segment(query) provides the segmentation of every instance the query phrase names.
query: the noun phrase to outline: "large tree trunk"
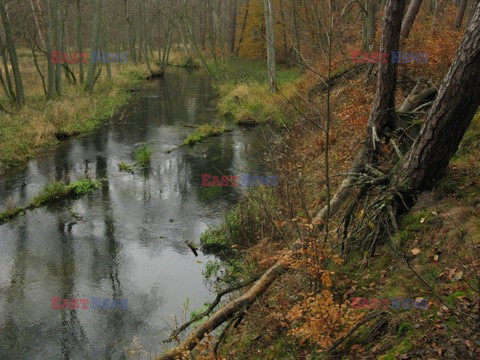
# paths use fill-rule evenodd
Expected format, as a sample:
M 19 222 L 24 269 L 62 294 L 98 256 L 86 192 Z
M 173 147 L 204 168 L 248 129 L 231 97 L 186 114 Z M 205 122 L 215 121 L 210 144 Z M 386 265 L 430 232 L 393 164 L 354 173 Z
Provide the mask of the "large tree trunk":
M 395 181 L 402 186 L 402 191 L 413 194 L 429 188 L 443 175 L 451 158 L 455 153 L 466 131 L 480 104 L 480 3 L 478 5 L 461 43 L 455 60 L 444 79 L 424 126 L 404 162 L 399 169 L 398 175 Z
M 7 48 L 12 68 L 14 80 L 15 80 L 16 102 L 19 107 L 23 106 L 25 98 L 21 74 L 12 32 L 9 19 L 5 5 L 5 0 L 0 0 L 0 15 L 3 24 Z
M 413 0 L 410 4 L 402 24 L 401 35 L 401 37 L 405 38 L 405 39 L 409 37 L 410 32 L 416 17 L 419 11 L 422 4 L 422 0 Z
M 277 91 L 276 76 L 276 69 L 275 46 L 274 23 L 274 11 L 273 7 L 272 0 L 264 0 L 264 8 L 266 27 L 266 35 L 267 57 L 268 79 L 269 77 L 270 89 L 273 94 Z
M 383 137 L 388 138 L 390 134 L 396 126 L 395 101 L 395 92 L 397 80 L 397 64 L 388 59 L 388 61 L 381 62 L 379 66 L 376 95 L 368 125 L 373 139 L 366 139 L 372 142 L 373 150 L 377 147 L 379 140 Z M 389 53 L 399 50 L 401 24 L 406 4 L 406 0 L 389 0 L 386 8 L 381 47 L 380 48 L 380 53 Z

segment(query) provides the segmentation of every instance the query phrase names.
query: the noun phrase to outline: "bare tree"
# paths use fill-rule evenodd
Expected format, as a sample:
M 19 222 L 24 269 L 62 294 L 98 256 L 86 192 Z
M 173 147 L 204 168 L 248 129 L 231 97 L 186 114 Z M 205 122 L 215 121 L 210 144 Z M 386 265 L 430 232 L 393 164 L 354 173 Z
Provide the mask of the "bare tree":
M 267 58 L 267 63 L 268 75 L 270 86 L 270 91 L 274 94 L 277 90 L 276 75 L 276 63 L 275 46 L 274 23 L 274 12 L 272 0 L 264 0 L 264 8 L 266 28 L 266 36 Z
M 102 0 L 95 0 L 95 10 L 93 22 L 93 26 L 91 43 L 91 47 L 93 52 L 98 51 L 100 44 L 100 35 L 102 19 L 103 4 Z M 87 92 L 92 92 L 96 80 L 95 76 L 96 62 L 93 58 L 89 64 L 87 72 L 87 76 L 84 88 Z
M 77 0 L 76 6 L 77 12 L 77 27 L 76 36 L 78 52 L 81 54 L 83 53 L 83 47 L 82 26 L 82 20 L 81 5 L 81 0 Z M 80 83 L 84 83 L 84 72 L 83 63 L 81 60 L 79 63 L 79 75 Z

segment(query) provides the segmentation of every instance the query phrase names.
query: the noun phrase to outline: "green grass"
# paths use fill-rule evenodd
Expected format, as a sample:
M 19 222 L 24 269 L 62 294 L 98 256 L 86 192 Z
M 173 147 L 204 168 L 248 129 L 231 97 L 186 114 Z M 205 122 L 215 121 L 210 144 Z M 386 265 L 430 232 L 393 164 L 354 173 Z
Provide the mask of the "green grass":
M 187 137 L 183 142 L 182 146 L 191 146 L 208 138 L 218 136 L 219 136 L 228 130 L 223 126 L 216 126 L 208 124 L 205 124 L 198 127 L 194 132 L 194 133 Z
M 277 82 L 280 92 L 272 95 L 269 90 L 267 68 L 265 61 L 234 58 L 229 58 L 222 68 L 217 77 L 219 80 L 216 85 L 220 98 L 217 106 L 220 115 L 226 118 L 232 119 L 239 124 L 250 125 L 266 122 L 271 122 L 280 126 L 289 123 L 290 116 L 288 112 L 291 106 L 288 106 L 288 99 L 292 99 L 295 95 L 295 85 L 302 73 L 296 68 L 278 67 L 277 72 Z M 216 70 L 210 64 L 211 72 Z
M 146 167 L 150 164 L 151 158 L 153 153 L 151 149 L 148 145 L 145 144 L 140 146 L 135 150 L 135 161 L 138 166 L 142 167 Z
M 45 98 L 38 75 L 33 65 L 28 63 L 28 59 L 23 59 L 22 70 L 26 77 L 25 85 L 27 96 L 25 106 L 21 109 L 16 109 L 8 104 L 4 104 L 9 112 L 0 115 L 0 174 L 35 156 L 41 150 L 57 143 L 61 139 L 92 131 L 111 118 L 116 109 L 127 102 L 130 96 L 127 90 L 139 84 L 146 74 L 141 65 L 122 64 L 123 66 L 112 69 L 113 73 L 112 79 L 101 78 L 97 83 L 92 94 L 84 92 L 79 84 L 75 85 L 64 83 L 62 96 L 49 100 Z
M 224 65 L 221 70 L 224 75 L 224 80 L 221 82 L 227 82 L 237 84 L 241 82 L 252 81 L 264 84 L 268 83 L 267 63 L 263 60 L 232 57 L 233 58 L 227 58 Z M 301 73 L 298 68 L 289 68 L 281 66 L 277 68 L 277 84 L 280 86 L 296 81 L 300 77 Z M 213 62 L 209 62 L 209 66 L 210 70 L 215 73 Z
M 32 199 L 27 206 L 8 209 L 0 213 L 0 223 L 13 219 L 16 217 L 24 214 L 25 210 L 30 210 L 41 207 L 41 206 L 59 199 L 71 196 L 78 196 L 83 195 L 96 189 L 101 185 L 100 181 L 86 179 L 82 179 L 69 184 L 62 182 L 55 182 L 45 185 L 41 192 Z

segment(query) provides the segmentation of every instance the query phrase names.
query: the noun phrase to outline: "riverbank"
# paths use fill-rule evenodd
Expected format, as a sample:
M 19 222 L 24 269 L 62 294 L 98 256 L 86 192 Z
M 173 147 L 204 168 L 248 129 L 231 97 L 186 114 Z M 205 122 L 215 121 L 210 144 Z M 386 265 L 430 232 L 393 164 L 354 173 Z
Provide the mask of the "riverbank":
M 478 294 L 475 290 L 478 267 L 475 250 L 480 244 L 479 179 L 480 165 L 477 160 L 480 155 L 480 112 L 471 125 L 446 175 L 431 192 L 423 194 L 414 209 L 400 219 L 398 232 L 384 244 L 377 244 L 374 255 L 370 258 L 360 250 L 352 249 L 347 259 L 336 256 L 344 246 L 342 235 L 342 218 L 331 219 L 330 232 L 317 233 L 313 218 L 327 199 L 324 168 L 325 135 L 311 122 L 297 119 L 270 158 L 274 173 L 280 175 L 279 187 L 260 188 L 250 193 L 227 215 L 225 223 L 219 228 L 209 230 L 200 237 L 204 248 L 220 255 L 222 259 L 207 264 L 205 274 L 208 279 L 217 279 L 218 288 L 223 289 L 256 277 L 272 265 L 301 237 L 307 246 L 296 263 L 290 265 L 294 270 L 281 278 L 250 308 L 228 324 L 218 349 L 219 356 L 231 359 L 306 357 L 316 352 L 320 358 L 377 358 L 388 360 L 409 354 L 454 353 L 470 359 L 475 350 L 473 342 L 464 344 L 456 341 L 456 334 L 461 333 L 467 338 L 475 339 L 474 333 L 457 309 L 469 314 L 474 314 Z M 361 144 L 375 87 L 375 81 L 364 74 L 334 87 L 333 118 L 330 135 L 330 187 L 335 189 Z M 369 301 L 360 309 L 353 307 L 353 298 L 374 299 L 421 299 L 429 304 L 426 310 L 382 308 Z M 307 97 L 313 106 L 305 114 L 313 117 L 325 102 L 325 93 Z M 309 90 L 300 83 L 305 99 Z
M 290 119 L 295 116 L 290 103 L 295 99 L 298 84 L 302 77 L 302 72 L 297 68 L 279 66 L 277 70 L 277 79 L 278 93 L 272 94 L 269 90 L 265 61 L 253 59 L 227 58 L 221 68 L 229 69 L 222 72 L 214 68 L 212 63 L 209 63 L 212 74 L 218 74 L 215 85 L 219 94 L 218 109 L 220 115 L 241 125 L 253 125 L 261 123 L 272 123 L 278 126 L 283 126 L 291 123 Z
M 116 109 L 127 103 L 130 95 L 128 90 L 140 84 L 148 75 L 146 66 L 141 64 L 112 64 L 112 79 L 107 79 L 103 76 L 97 81 L 93 93 L 89 94 L 83 91 L 80 85 L 70 84 L 64 82 L 62 96 L 51 100 L 45 98 L 39 76 L 32 63 L 32 59 L 24 52 L 20 52 L 20 59 L 25 81 L 25 87 L 27 95 L 25 106 L 19 110 L 3 104 L 7 111 L 0 114 L 0 174 L 24 162 L 39 152 L 53 145 L 58 144 L 61 139 L 80 134 L 90 132 L 111 118 Z

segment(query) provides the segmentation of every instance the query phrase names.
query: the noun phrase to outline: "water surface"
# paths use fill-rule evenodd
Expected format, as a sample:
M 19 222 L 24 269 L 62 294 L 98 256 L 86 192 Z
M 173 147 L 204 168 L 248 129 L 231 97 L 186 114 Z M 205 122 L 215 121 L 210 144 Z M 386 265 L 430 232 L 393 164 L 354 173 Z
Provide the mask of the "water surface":
M 185 126 L 211 122 L 215 117 L 215 94 L 206 76 L 198 72 L 189 73 L 177 71 L 166 75 L 165 79 L 145 84 L 129 105 L 115 116 L 116 120 L 92 134 L 66 141 L 52 151 L 40 155 L 22 168 L 0 178 L 0 212 L 10 204 L 25 204 L 50 181 L 73 181 L 86 177 L 105 180 L 101 188 L 81 198 L 62 201 L 35 210 L 0 227 L 0 359 L 123 359 L 135 338 L 144 350 L 153 354 L 162 352 L 161 341 L 169 332 L 174 316 L 181 322 L 184 305 L 188 299 L 189 313 L 214 297 L 201 273 L 210 257 L 202 254 L 195 258 L 185 241 L 198 242 L 201 233 L 210 225 L 219 224 L 224 215 L 241 196 L 242 189 L 201 187 L 201 173 L 236 175 L 247 172 L 264 175 L 265 138 L 269 137 L 268 130 L 235 128 L 232 132 L 189 148 L 183 148 L 167 155 L 166 151 L 181 143 L 193 129 Z M 52 296 L 68 299 L 79 298 L 128 299 L 128 309 L 68 309 L 60 310 L 52 309 Z M 132 162 L 134 147 L 147 142 L 154 151 L 150 171 L 138 171 L 134 175 L 119 172 L 118 165 L 121 161 Z

